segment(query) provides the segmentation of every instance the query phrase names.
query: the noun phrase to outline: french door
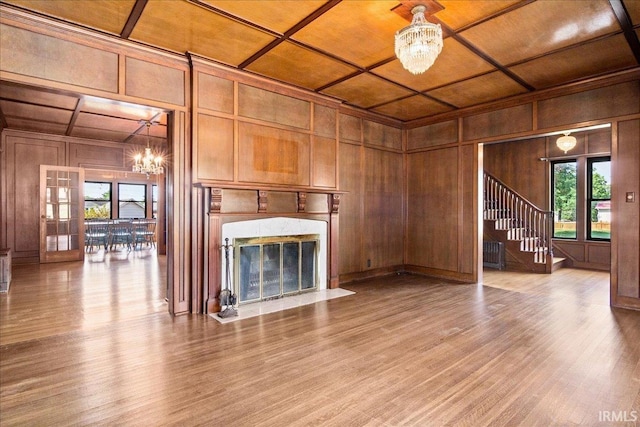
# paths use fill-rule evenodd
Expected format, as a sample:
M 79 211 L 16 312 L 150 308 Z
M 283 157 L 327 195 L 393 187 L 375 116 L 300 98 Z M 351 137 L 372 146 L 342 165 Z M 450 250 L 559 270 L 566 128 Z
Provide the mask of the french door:
M 84 170 L 80 168 L 45 165 L 40 165 L 40 263 L 84 260 L 84 207 L 83 196 Z

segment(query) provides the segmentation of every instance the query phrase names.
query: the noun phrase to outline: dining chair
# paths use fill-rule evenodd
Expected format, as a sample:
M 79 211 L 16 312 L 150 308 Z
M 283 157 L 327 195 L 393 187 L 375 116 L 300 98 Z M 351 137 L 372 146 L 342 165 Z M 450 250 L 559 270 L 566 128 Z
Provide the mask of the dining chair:
M 131 220 L 127 219 L 119 219 L 110 221 L 109 230 L 109 245 L 112 249 L 118 245 L 126 245 L 128 250 L 132 250 L 131 249 L 133 242 L 133 235 L 132 224 Z
M 94 244 L 96 247 L 104 246 L 105 250 L 108 250 L 109 231 L 109 220 L 94 220 L 85 222 L 85 246 L 92 252 Z

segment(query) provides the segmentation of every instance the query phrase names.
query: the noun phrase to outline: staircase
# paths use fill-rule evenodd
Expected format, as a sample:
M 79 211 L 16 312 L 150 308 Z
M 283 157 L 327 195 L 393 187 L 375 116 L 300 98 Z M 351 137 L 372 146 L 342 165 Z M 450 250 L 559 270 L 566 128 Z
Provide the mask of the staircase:
M 554 259 L 552 247 L 553 219 L 553 212 L 541 210 L 516 192 L 494 177 L 489 174 L 484 173 L 484 240 L 502 242 L 504 246 L 507 269 L 543 273 L 550 273 L 563 266 L 564 259 L 558 258 Z

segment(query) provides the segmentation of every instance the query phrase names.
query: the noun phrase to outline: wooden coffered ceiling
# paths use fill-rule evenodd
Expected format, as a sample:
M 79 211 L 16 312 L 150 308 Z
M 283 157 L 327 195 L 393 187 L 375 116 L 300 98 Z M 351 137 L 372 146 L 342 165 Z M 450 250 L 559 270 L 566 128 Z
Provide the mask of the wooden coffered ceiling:
M 376 0 L 282 1 L 266 0 L 6 0 L 0 2 L 137 43 L 184 55 L 189 52 L 235 68 L 339 99 L 346 104 L 405 122 L 638 67 L 640 63 L 640 0 L 428 0 L 424 1 Z M 55 110 L 48 120 L 66 134 L 90 137 L 100 115 L 116 120 L 129 106 L 111 103 L 99 108 L 87 98 L 44 93 L 34 97 L 30 89 L 2 84 L 0 100 L 2 118 L 9 127 L 26 126 L 27 116 L 41 110 Z M 394 33 L 409 23 L 411 6 L 429 2 L 428 9 L 436 11 L 427 19 L 441 24 L 445 37 L 443 51 L 431 69 L 417 77 L 404 70 L 394 54 Z M 132 119 L 117 126 L 114 121 L 112 140 L 118 140 L 129 131 L 140 132 L 140 125 Z M 148 117 L 158 113 L 144 108 L 135 119 Z

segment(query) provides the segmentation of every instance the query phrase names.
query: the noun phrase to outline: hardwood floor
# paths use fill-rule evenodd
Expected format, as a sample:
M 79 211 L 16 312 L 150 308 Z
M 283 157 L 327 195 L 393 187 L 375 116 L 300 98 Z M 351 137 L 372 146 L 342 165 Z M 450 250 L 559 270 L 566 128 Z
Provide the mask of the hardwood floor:
M 549 276 L 486 271 L 484 286 L 450 284 L 417 276 L 399 275 L 344 286 L 357 294 L 224 325 L 203 314 L 171 318 L 164 302 L 165 260 L 151 251 L 129 254 L 117 254 L 88 262 L 14 267 L 10 293 L 0 295 L 0 425 L 69 425 L 364 426 L 494 426 L 640 425 L 640 312 L 611 309 L 608 305 L 608 273 L 563 269 Z M 636 422 L 609 422 L 623 416 Z

